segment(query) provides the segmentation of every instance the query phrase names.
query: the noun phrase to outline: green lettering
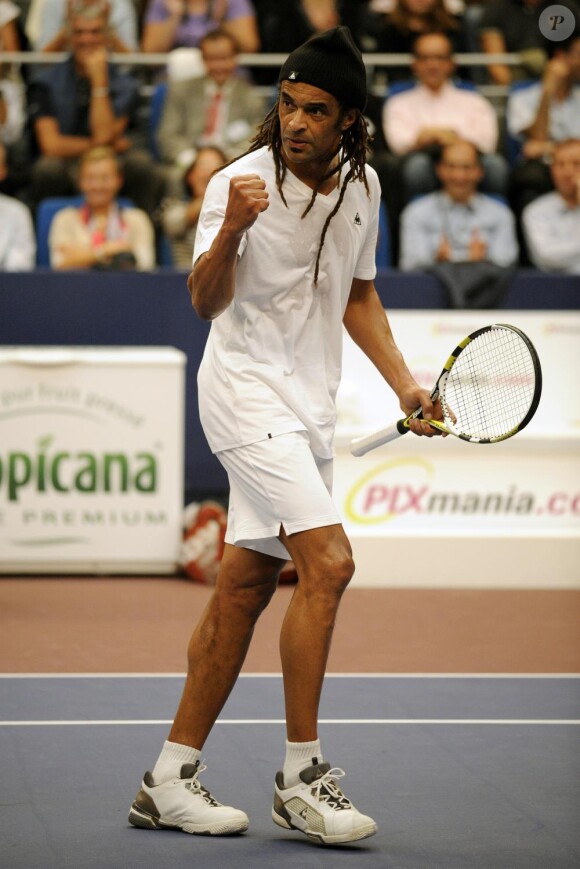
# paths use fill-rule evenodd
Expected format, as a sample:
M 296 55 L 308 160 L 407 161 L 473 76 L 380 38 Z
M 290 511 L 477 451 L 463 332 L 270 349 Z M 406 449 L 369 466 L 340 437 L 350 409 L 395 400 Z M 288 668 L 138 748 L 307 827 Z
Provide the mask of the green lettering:
M 63 461 L 70 458 L 70 453 L 66 452 L 62 452 L 55 455 L 51 466 L 51 481 L 55 490 L 62 492 L 68 492 L 69 490 L 66 485 L 62 484 L 59 478 L 60 465 Z
M 32 463 L 28 455 L 19 452 L 9 453 L 8 464 L 8 496 L 10 501 L 14 501 L 18 500 L 18 490 L 30 481 L 32 470 Z
M 119 490 L 125 492 L 128 490 L 128 462 L 127 457 L 123 454 L 105 454 L 103 466 L 103 485 L 104 491 L 109 492 L 113 490 L 113 485 L 112 478 L 115 467 L 117 465 L 120 479 Z
M 76 473 L 74 481 L 74 487 L 81 492 L 95 492 L 97 487 L 97 464 L 96 457 L 89 453 L 79 453 L 78 458 L 85 462 Z
M 160 524 L 167 524 L 167 514 L 163 511 L 155 513 L 154 512 L 146 511 L 145 514 L 145 524 L 155 525 Z
M 137 458 L 143 460 L 143 466 L 137 472 L 135 476 L 134 483 L 136 490 L 143 492 L 155 492 L 157 484 L 157 465 L 155 457 L 150 453 L 138 453 Z
M 82 515 L 82 521 L 84 524 L 101 525 L 105 525 L 105 517 L 101 511 L 95 512 L 91 512 L 85 511 Z

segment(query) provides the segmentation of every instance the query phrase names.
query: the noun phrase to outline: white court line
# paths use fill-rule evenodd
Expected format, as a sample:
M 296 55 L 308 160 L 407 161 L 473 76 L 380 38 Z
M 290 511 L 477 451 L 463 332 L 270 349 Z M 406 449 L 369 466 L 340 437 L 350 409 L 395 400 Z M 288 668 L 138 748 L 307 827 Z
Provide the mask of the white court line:
M 330 725 L 334 724 L 341 725 L 539 725 L 543 726 L 564 725 L 580 725 L 580 719 L 557 720 L 545 719 L 320 719 L 319 724 Z M 42 720 L 36 721 L 0 721 L 0 727 L 55 726 L 125 726 L 148 725 L 171 725 L 173 720 Z M 285 719 L 218 719 L 216 724 L 250 725 L 285 725 Z
M 354 678 L 359 679 L 513 679 L 580 679 L 580 673 L 384 673 L 351 673 L 333 673 L 325 674 L 325 679 L 339 678 L 344 679 Z M 103 673 L 0 673 L 0 679 L 150 679 L 164 679 L 185 678 L 186 673 L 161 673 L 149 672 L 137 673 L 133 672 L 123 673 L 115 673 L 105 672 Z M 282 673 L 241 673 L 239 678 L 245 679 L 282 678 Z

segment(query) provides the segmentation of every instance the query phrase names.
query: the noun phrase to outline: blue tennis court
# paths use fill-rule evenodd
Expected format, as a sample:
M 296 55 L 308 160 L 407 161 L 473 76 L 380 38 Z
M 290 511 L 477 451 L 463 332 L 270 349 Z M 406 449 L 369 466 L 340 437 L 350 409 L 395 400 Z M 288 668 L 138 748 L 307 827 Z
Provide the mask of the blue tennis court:
M 0 678 L 0 768 L 3 785 L 0 864 L 3 869 L 45 869 L 49 867 L 244 867 L 399 867 L 408 869 L 572 869 L 580 865 L 580 699 L 578 677 L 563 675 L 328 675 L 321 708 L 321 737 L 326 760 L 347 770 L 345 791 L 361 809 L 376 817 L 380 833 L 360 844 L 330 848 L 315 846 L 297 833 L 281 831 L 270 819 L 273 777 L 282 760 L 285 734 L 281 678 L 277 675 L 242 675 L 204 749 L 208 768 L 203 778 L 218 799 L 242 807 L 250 817 L 250 830 L 241 837 L 217 838 L 138 830 L 127 825 L 126 816 L 144 770 L 154 764 L 181 692 L 182 675 L 5 675 Z

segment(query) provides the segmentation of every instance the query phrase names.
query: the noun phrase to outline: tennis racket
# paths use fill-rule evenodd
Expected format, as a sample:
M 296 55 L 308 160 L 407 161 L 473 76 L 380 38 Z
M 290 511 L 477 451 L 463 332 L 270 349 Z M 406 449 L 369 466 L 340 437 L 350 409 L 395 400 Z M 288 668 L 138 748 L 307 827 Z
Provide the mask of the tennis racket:
M 518 328 L 505 324 L 493 324 L 474 331 L 458 345 L 448 359 L 431 393 L 432 400 L 440 399 L 444 421 L 429 420 L 429 424 L 443 432 L 473 443 L 494 443 L 507 439 L 522 430 L 532 418 L 539 404 L 542 386 L 541 366 L 536 350 L 528 337 Z M 422 412 L 420 407 L 407 417 L 388 427 L 351 441 L 350 450 L 353 455 L 360 456 L 407 433 L 411 419 L 422 418 Z

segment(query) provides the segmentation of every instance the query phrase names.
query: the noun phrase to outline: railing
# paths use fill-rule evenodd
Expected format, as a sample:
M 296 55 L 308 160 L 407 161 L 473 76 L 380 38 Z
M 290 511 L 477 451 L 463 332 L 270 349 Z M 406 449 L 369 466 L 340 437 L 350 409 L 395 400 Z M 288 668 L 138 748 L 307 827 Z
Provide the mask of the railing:
M 459 53 L 453 56 L 458 66 L 467 67 L 483 67 L 494 64 L 513 66 L 522 63 L 521 56 L 517 53 L 499 53 L 495 54 L 477 53 Z M 66 52 L 56 52 L 50 53 L 30 51 L 24 52 L 0 52 L 0 63 L 27 65 L 46 65 L 62 61 L 70 55 Z M 166 67 L 170 55 L 166 53 L 151 53 L 133 52 L 110 55 L 112 61 L 124 65 L 146 67 Z M 387 69 L 390 67 L 411 64 L 414 57 L 410 54 L 363 53 L 363 59 L 368 69 Z M 249 67 L 280 67 L 288 56 L 284 53 L 273 53 L 255 54 L 241 53 L 239 57 L 240 66 Z M 479 84 L 477 89 L 490 99 L 503 98 L 507 95 L 508 87 L 503 85 Z M 385 93 L 386 84 L 373 86 L 373 92 L 380 96 Z
M 492 64 L 516 65 L 522 62 L 520 54 L 514 53 L 489 54 L 485 53 L 460 53 L 453 56 L 456 63 L 462 66 L 485 66 Z M 28 64 L 45 64 L 65 60 L 69 52 L 53 52 L 49 53 L 29 51 L 19 52 L 0 52 L 0 62 Z M 114 54 L 110 55 L 112 61 L 131 65 L 165 66 L 170 55 L 166 53 L 152 53 L 135 52 Z M 239 62 L 241 66 L 264 67 L 280 67 L 287 58 L 287 54 L 282 53 L 256 54 L 239 54 Z M 409 54 L 364 53 L 362 58 L 367 66 L 399 66 L 406 63 L 411 63 L 413 56 Z

